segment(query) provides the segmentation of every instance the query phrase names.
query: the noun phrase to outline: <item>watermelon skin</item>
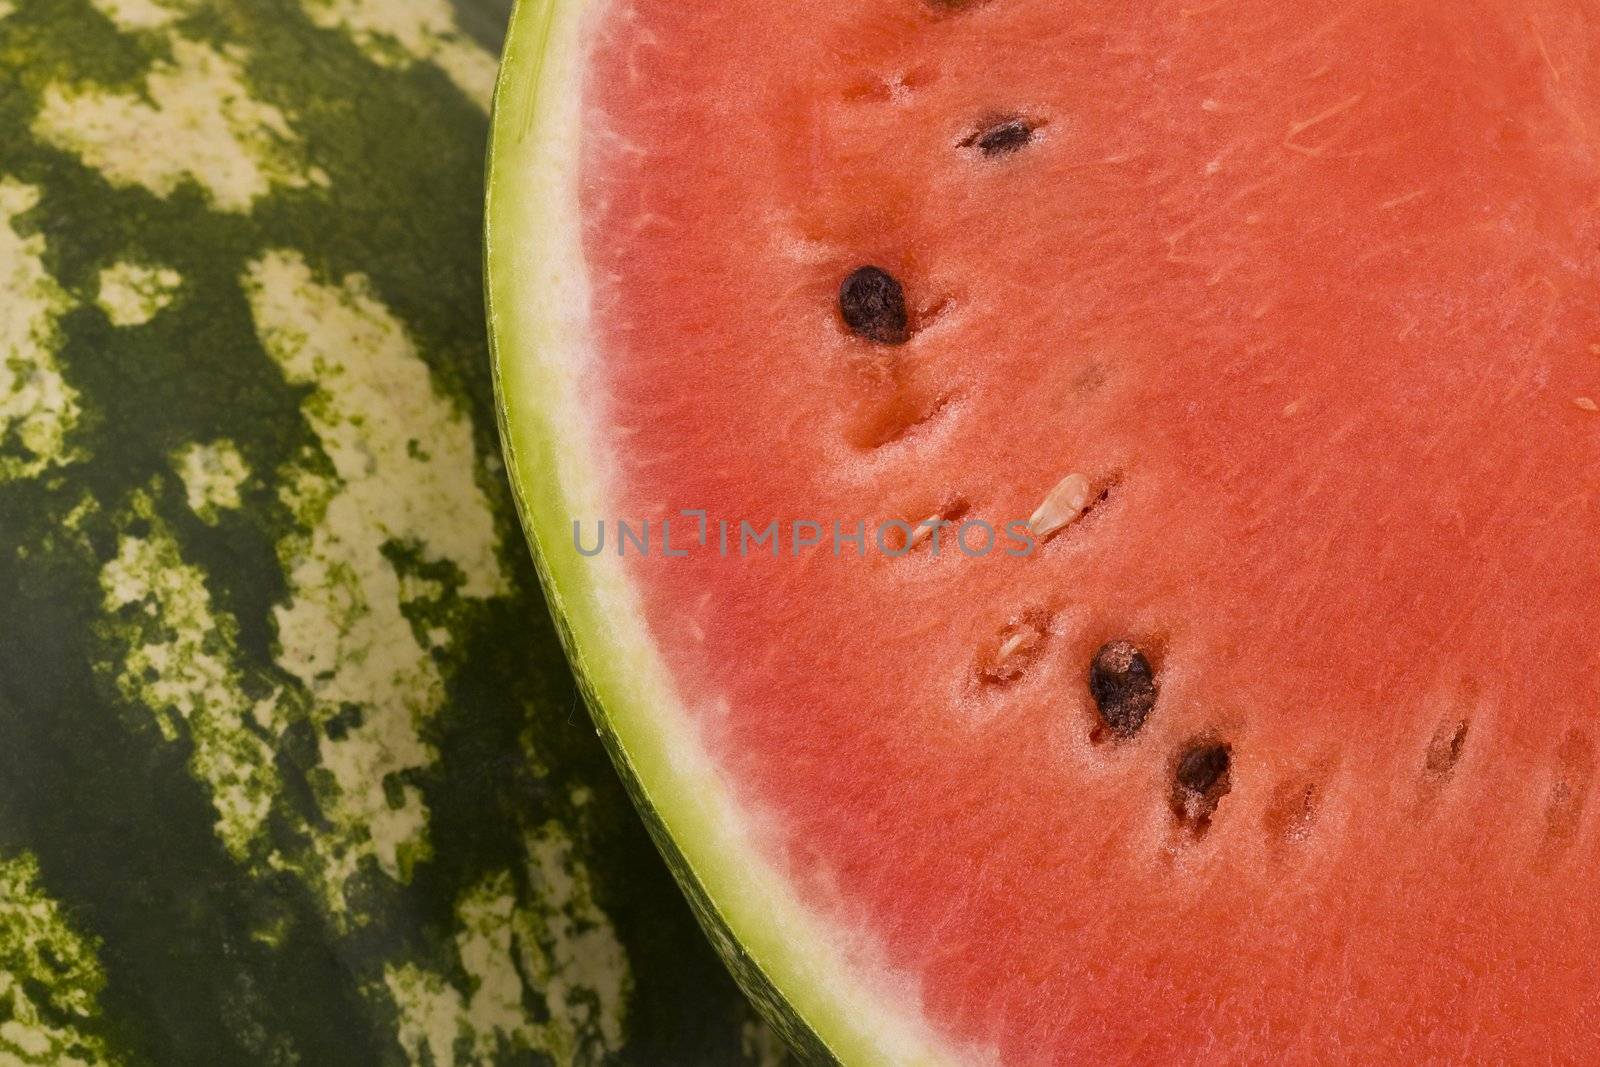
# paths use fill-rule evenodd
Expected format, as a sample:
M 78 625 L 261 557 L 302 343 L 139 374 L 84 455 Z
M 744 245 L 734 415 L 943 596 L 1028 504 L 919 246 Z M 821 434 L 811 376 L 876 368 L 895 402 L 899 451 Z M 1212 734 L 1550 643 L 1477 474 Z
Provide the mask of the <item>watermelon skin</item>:
M 135 0 L 13 0 L 0 8 L 0 442 L 0 912 L 0 1060 L 30 1063 L 740 1063 L 783 1057 L 694 928 L 587 724 L 521 545 L 498 463 L 480 309 L 478 227 L 493 10 L 458 19 L 443 5 Z
M 565 552 L 572 516 L 591 513 L 593 498 L 584 493 L 604 480 L 583 465 L 583 428 L 556 415 L 574 397 L 563 394 L 563 360 L 586 343 L 581 268 L 575 261 L 577 214 L 572 182 L 578 69 L 584 20 L 595 7 L 583 0 L 519 0 L 513 12 L 496 91 L 489 153 L 486 227 L 487 302 L 501 435 L 516 506 L 547 599 L 585 702 L 635 805 L 698 922 L 745 994 L 793 1056 L 806 1064 L 947 1062 L 946 1050 L 926 1045 L 913 1025 L 898 1045 L 866 1032 L 880 1026 L 892 1033 L 901 1020 L 877 1017 L 850 974 L 822 965 L 797 974 L 785 938 L 818 936 L 817 929 L 796 925 L 789 900 L 759 876 L 742 841 L 715 841 L 691 854 L 685 844 L 704 846 L 733 819 L 702 756 L 657 732 L 677 698 L 663 680 L 627 610 L 610 599 L 616 591 Z M 815 999 L 796 996 L 806 981 L 826 990 Z

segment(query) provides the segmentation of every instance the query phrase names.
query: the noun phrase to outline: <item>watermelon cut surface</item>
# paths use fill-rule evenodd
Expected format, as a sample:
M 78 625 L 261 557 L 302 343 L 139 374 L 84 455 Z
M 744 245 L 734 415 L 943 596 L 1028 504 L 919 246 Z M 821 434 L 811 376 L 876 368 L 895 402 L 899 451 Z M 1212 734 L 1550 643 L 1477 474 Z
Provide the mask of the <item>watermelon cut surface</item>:
M 612 747 L 684 883 L 740 975 L 809 1055 L 852 1062 L 1579 1062 L 1599 1048 L 1594 787 L 1600 668 L 1600 309 L 1600 5 L 1589 2 L 1054 4 L 1026 2 L 719 3 L 523 3 L 502 74 L 490 189 L 491 311 L 512 473 L 554 604 Z M 1000 534 L 992 552 L 961 552 L 952 534 L 979 520 Z M 740 525 L 776 522 L 779 544 L 741 551 Z M 893 525 L 931 519 L 949 520 L 942 549 Z M 617 539 L 619 520 L 652 529 L 649 550 Z M 832 537 L 867 526 L 865 553 Z

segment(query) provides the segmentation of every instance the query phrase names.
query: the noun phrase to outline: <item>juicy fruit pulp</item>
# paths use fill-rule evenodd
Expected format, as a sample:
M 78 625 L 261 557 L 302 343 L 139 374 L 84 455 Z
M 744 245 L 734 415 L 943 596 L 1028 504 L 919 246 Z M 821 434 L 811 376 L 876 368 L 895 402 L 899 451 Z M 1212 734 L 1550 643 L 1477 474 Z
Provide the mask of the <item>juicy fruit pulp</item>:
M 765 829 L 759 848 L 812 908 L 871 940 L 885 969 L 915 983 L 923 1016 L 954 1048 L 1018 1062 L 1376 1056 L 1502 1059 L 1577 1055 L 1595 1043 L 1595 678 L 1600 678 L 1597 453 L 1600 449 L 1600 159 L 1600 4 L 1586 0 L 1159 4 L 636 2 L 594 16 L 584 85 L 581 211 L 597 360 L 584 383 L 603 423 L 610 515 L 659 518 L 698 508 L 720 519 L 918 520 L 955 509 L 999 524 L 1034 512 L 1069 475 L 1083 504 L 1028 558 L 914 551 L 902 557 L 635 558 L 626 565 L 651 634 L 718 769 Z M 1111 673 L 1097 659 L 1127 641 Z

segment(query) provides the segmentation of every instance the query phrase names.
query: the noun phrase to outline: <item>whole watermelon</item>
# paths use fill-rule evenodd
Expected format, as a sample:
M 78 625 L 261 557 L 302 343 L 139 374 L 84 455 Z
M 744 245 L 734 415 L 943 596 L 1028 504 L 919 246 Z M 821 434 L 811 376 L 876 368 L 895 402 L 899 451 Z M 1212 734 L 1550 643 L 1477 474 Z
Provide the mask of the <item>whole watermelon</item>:
M 501 10 L 455 11 L 441 0 L 0 0 L 0 750 L 0 1062 L 170 1064 L 738 1063 L 781 1056 L 708 950 L 633 815 L 578 702 L 520 540 L 497 454 L 481 311 L 479 253 L 481 166 Z

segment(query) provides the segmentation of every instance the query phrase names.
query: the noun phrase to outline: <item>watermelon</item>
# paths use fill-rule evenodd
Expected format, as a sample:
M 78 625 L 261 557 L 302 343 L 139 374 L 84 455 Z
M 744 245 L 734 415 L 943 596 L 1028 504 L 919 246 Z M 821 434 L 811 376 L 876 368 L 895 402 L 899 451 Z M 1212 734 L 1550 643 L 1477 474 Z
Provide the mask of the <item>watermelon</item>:
M 18 0 L 0 5 L 0 579 L 0 1062 L 11 1064 L 775 1063 L 781 1054 L 693 923 L 585 718 L 528 562 L 500 465 L 481 307 L 481 168 L 499 27 L 491 7 L 457 16 L 444 1 Z
M 750 992 L 810 1057 L 854 1063 L 1591 1062 L 1599 1047 L 1595 681 L 1600 678 L 1600 309 L 1600 4 L 1587 0 L 1044 3 L 881 0 L 806 3 L 524 2 L 514 22 L 494 120 L 489 215 L 490 312 L 512 476 L 542 571 L 600 725 L 679 878 Z

